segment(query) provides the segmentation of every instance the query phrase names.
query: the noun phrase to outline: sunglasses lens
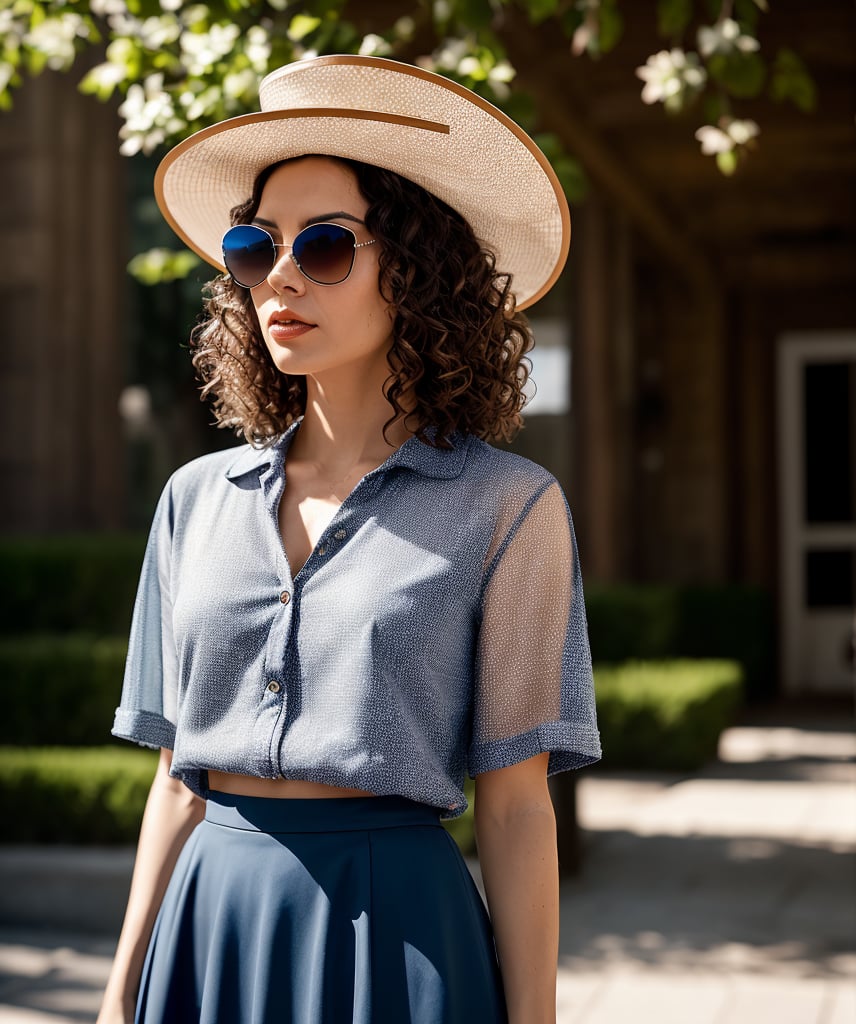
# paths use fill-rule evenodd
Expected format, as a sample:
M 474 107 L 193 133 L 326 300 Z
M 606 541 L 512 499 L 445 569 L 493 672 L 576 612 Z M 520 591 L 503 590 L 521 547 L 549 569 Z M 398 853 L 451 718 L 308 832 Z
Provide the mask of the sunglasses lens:
M 294 257 L 304 275 L 318 284 L 336 284 L 345 280 L 351 272 L 355 254 L 355 235 L 349 230 L 336 224 L 319 224 L 309 226 L 298 234 L 295 240 L 293 249 Z
M 241 286 L 249 288 L 254 287 L 263 281 L 271 271 L 276 259 L 276 250 L 271 237 L 266 231 L 253 225 L 238 225 L 229 229 L 223 237 L 222 246 L 224 263 L 234 281 Z

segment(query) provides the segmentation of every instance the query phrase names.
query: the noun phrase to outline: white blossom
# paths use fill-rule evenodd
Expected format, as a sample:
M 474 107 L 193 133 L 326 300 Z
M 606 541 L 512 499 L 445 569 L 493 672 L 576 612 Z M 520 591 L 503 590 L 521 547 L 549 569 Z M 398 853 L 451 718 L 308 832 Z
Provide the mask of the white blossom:
M 190 76 L 201 76 L 210 71 L 214 64 L 232 51 L 240 33 L 240 27 L 230 22 L 229 24 L 213 24 L 208 32 L 184 32 L 181 36 L 182 59 Z
M 759 50 L 758 40 L 752 36 L 741 32 L 739 24 L 733 19 L 726 17 L 712 26 L 703 26 L 698 29 L 697 38 L 699 49 L 704 57 L 709 57 L 715 54 L 722 54 L 727 55 L 737 51 L 746 53 Z
M 73 62 L 75 55 L 75 42 L 77 38 L 88 36 L 89 30 L 83 18 L 73 12 L 64 12 L 58 15 L 47 18 L 25 35 L 24 41 L 30 48 L 44 54 L 47 59 L 47 66 L 54 70 L 66 70 Z
M 753 120 L 746 119 L 740 120 L 730 120 L 726 130 L 737 146 L 745 145 L 752 139 L 758 135 L 760 130 L 758 124 Z
M 431 55 L 432 66 L 450 70 L 457 70 L 461 62 L 470 55 L 470 43 L 464 39 L 447 39 Z
M 223 80 L 223 94 L 228 99 L 238 99 L 242 96 L 256 94 L 258 87 L 258 75 L 251 69 L 244 69 L 240 71 L 228 73 Z M 200 116 L 195 114 L 194 117 Z
M 267 70 L 271 52 L 271 44 L 269 32 L 263 26 L 253 26 L 248 29 L 245 37 L 244 52 L 256 72 L 264 74 Z
M 163 89 L 163 75 L 155 74 L 147 77 L 142 84 L 136 83 L 129 86 L 126 98 L 120 107 L 119 112 L 125 122 L 119 132 L 122 143 L 119 151 L 124 155 L 133 155 L 139 152 L 150 153 L 169 136 L 184 127 L 185 121 L 176 114 L 173 104 L 173 97 Z
M 25 34 L 26 29 L 24 24 L 11 8 L 7 8 L 0 10 L 0 37 L 8 47 L 14 47 L 21 42 Z
M 458 65 L 457 71 L 461 76 L 481 78 L 482 68 L 482 64 L 475 56 L 469 55 L 462 59 Z
M 124 0 L 90 0 L 90 10 L 94 15 L 102 17 L 107 17 L 119 15 L 127 13 L 127 5 Z
M 130 39 L 135 39 L 140 35 L 142 21 L 129 13 L 126 9 L 122 9 L 110 14 L 107 19 L 111 29 L 112 33 L 115 37 L 127 37 Z
M 695 131 L 695 137 L 701 144 L 702 153 L 706 155 L 713 155 L 722 152 L 728 152 L 734 148 L 734 142 L 726 132 L 716 126 L 706 125 Z
M 192 96 L 192 101 L 186 107 L 186 115 L 188 120 L 197 120 L 205 117 L 216 108 L 220 101 L 221 95 L 220 90 L 215 86 L 211 86 Z
M 501 60 L 489 71 L 488 78 L 492 83 L 501 82 L 508 83 L 512 81 L 516 75 L 516 69 L 506 60 Z
M 98 91 L 112 92 L 114 88 L 125 80 L 127 71 L 124 65 L 107 61 L 92 68 L 87 77 L 95 86 Z
M 165 15 L 160 17 L 148 17 L 140 24 L 137 37 L 142 45 L 149 50 L 156 51 L 175 42 L 181 34 L 181 25 L 173 15 Z
M 390 44 L 381 36 L 376 34 L 370 33 L 363 38 L 359 48 L 359 54 L 365 56 L 383 56 L 388 55 L 391 51 Z
M 707 76 L 706 71 L 700 62 L 697 54 L 674 48 L 668 51 L 664 50 L 650 56 L 645 65 L 636 69 L 637 76 L 645 82 L 641 98 L 647 104 L 662 102 L 671 109 L 679 109 L 691 98 L 704 87 Z
M 735 149 L 746 145 L 759 134 L 759 126 L 754 120 L 741 120 L 728 117 L 722 117 L 718 126 L 706 125 L 696 130 L 695 137 L 701 144 L 702 154 L 709 155 L 730 152 Z

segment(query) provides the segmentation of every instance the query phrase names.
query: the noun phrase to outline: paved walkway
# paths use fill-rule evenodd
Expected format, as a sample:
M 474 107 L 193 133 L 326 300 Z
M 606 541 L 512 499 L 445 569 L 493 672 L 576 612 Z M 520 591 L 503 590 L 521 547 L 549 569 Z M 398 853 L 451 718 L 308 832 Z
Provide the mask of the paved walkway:
M 847 717 L 821 718 L 792 710 L 730 729 L 723 737 L 720 760 L 695 776 L 619 774 L 592 769 L 579 780 L 579 814 L 587 833 L 584 876 L 563 885 L 558 1024 L 855 1024 L 856 1015 L 856 738 Z M 0 1023 L 5 1024 L 75 1024 L 94 1021 L 113 946 L 111 938 L 0 927 Z

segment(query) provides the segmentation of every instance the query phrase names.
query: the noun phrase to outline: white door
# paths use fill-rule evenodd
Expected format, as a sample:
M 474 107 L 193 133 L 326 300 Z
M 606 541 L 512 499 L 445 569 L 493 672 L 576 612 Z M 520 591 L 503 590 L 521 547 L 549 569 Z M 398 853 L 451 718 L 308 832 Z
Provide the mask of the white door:
M 778 341 L 778 406 L 780 550 L 781 585 L 780 596 L 780 661 L 786 694 L 844 694 L 855 690 L 854 643 L 856 592 L 856 332 L 817 332 L 783 334 Z

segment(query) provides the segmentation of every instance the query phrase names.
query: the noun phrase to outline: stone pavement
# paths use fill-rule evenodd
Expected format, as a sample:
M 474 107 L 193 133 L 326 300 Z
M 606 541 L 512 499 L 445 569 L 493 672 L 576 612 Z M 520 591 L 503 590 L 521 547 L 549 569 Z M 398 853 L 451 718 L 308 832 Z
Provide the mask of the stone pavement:
M 587 832 L 584 875 L 563 884 L 558 1024 L 837 1024 L 856 1023 L 856 743 L 852 719 L 844 712 L 830 717 L 790 708 L 732 728 L 723 736 L 719 760 L 696 775 L 615 773 L 592 768 L 580 777 L 578 794 L 580 819 Z M 71 1024 L 94 1021 L 114 942 L 72 927 L 52 931 L 19 925 L 0 925 L 0 1023 L 5 1024 Z M 26 864 L 45 875 L 36 853 L 0 852 L 0 884 L 7 892 L 23 883 Z M 95 881 L 111 874 L 108 892 L 120 891 L 130 861 L 126 852 L 104 861 L 95 854 L 89 870 Z M 89 917 L 104 919 L 116 911 L 100 908 Z

